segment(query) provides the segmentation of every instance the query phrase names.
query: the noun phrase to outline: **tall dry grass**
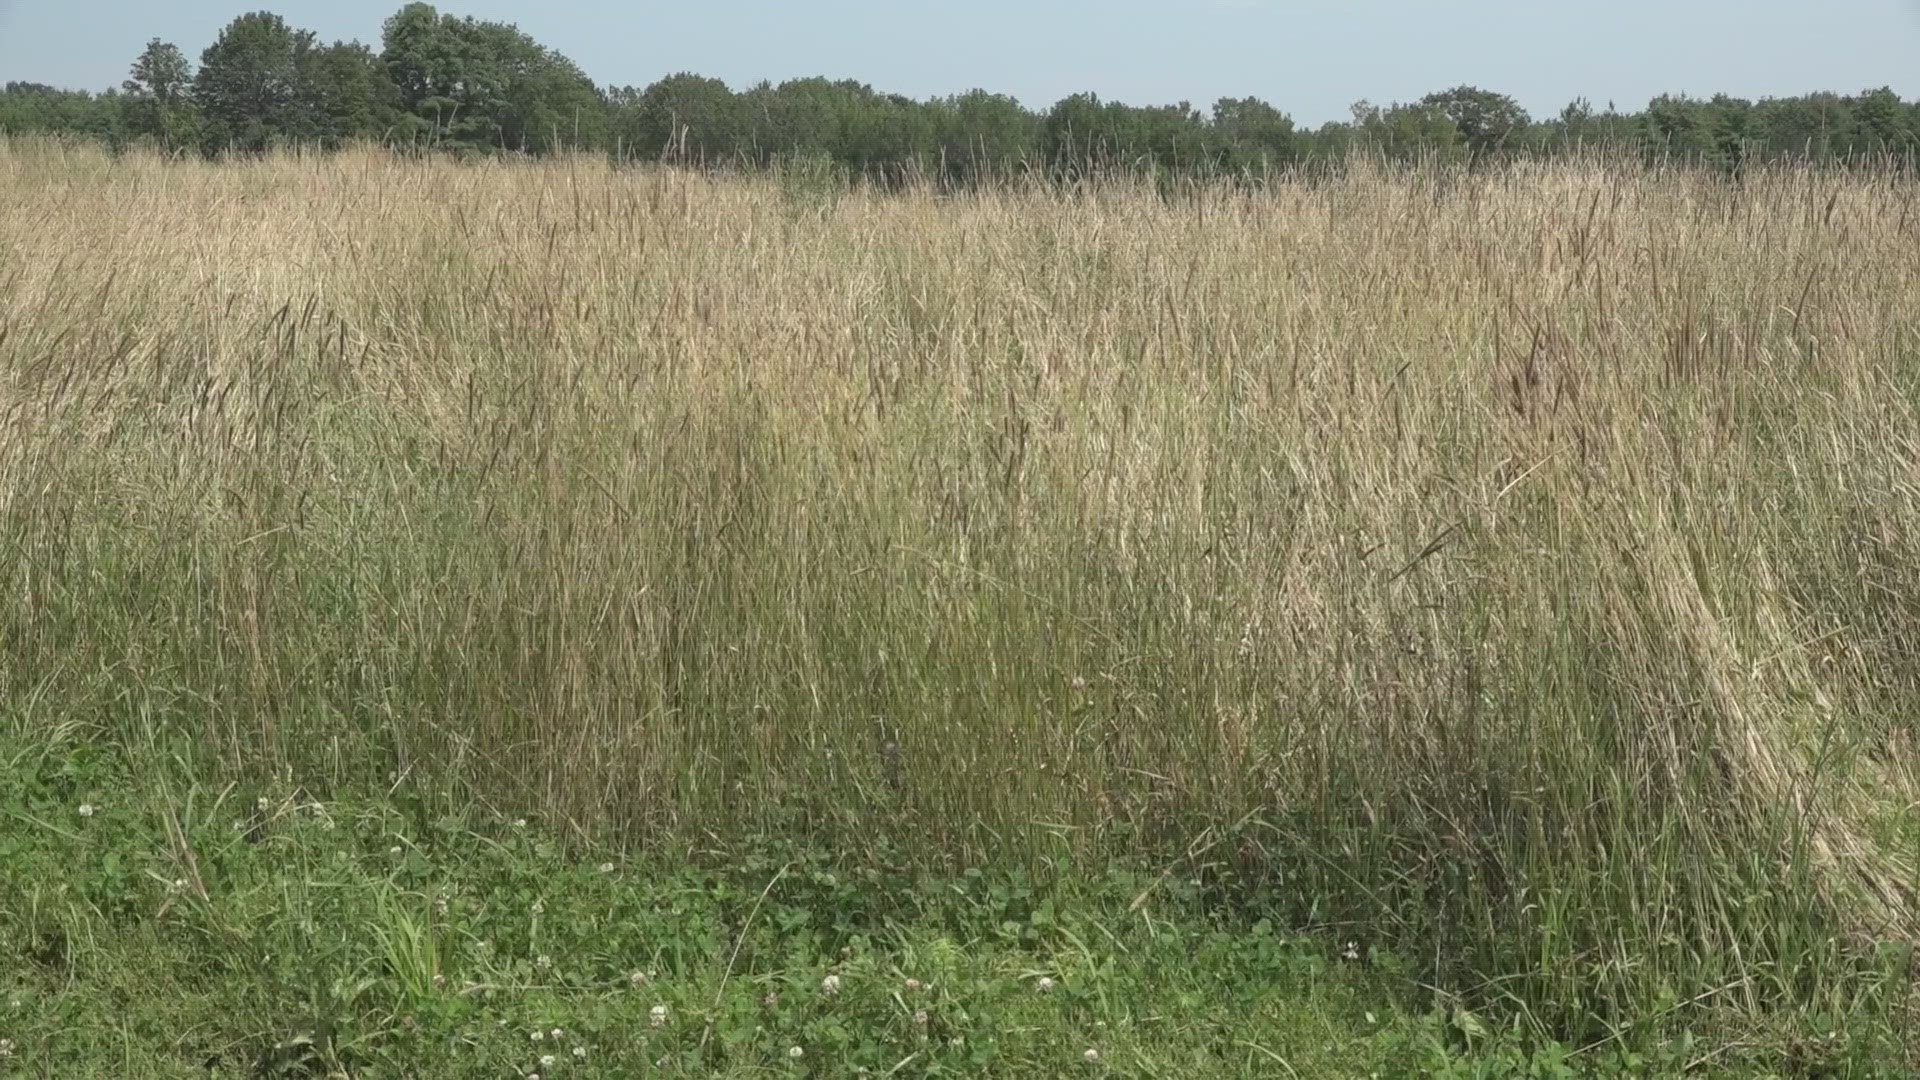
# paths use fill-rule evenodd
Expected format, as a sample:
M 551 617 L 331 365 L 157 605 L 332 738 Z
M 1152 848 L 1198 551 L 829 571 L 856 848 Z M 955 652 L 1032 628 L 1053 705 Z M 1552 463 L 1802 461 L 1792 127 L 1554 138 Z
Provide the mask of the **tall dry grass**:
M 1147 186 L 878 195 L 568 161 L 462 166 L 365 154 L 210 165 L 11 142 L 0 154 L 0 654 L 9 726 L 309 784 L 408 781 L 650 845 L 709 849 L 799 831 L 858 860 L 1140 859 L 1396 947 L 1452 987 L 1564 1017 L 1613 1016 L 1681 999 L 1752 1004 L 1839 991 L 1865 946 L 1911 930 L 1915 724 L 1920 711 L 1920 217 L 1909 178 L 1782 169 L 1725 179 L 1588 162 L 1391 174 L 1355 160 L 1340 180 L 1159 197 Z

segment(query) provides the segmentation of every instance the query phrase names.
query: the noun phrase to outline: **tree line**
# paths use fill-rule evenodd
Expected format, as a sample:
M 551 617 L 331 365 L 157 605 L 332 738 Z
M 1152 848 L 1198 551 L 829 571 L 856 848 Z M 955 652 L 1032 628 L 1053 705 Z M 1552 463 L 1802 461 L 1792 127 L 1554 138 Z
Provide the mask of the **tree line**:
M 1920 106 L 1887 89 L 1763 99 L 1662 95 L 1635 112 L 1575 100 L 1551 118 L 1534 118 L 1509 96 L 1465 85 L 1406 102 L 1354 104 L 1349 119 L 1304 129 L 1279 108 L 1257 98 L 1223 98 L 1204 111 L 1188 103 L 1136 107 L 1083 92 L 1035 112 L 1011 97 L 980 90 L 926 101 L 880 92 L 858 81 L 803 78 L 734 90 L 720 80 L 683 72 L 644 87 L 598 86 L 568 59 L 509 24 L 443 14 L 427 3 L 410 3 L 385 21 L 378 50 L 356 41 L 326 43 L 268 11 L 240 15 L 192 63 L 178 46 L 155 38 L 133 62 L 123 86 L 100 94 L 11 81 L 0 92 L 0 132 L 83 136 L 117 147 L 148 145 L 182 153 L 255 152 L 288 145 L 331 148 L 369 140 L 463 153 L 589 151 L 699 163 L 762 167 L 796 161 L 871 177 L 929 174 L 962 181 L 1020 170 L 1075 174 L 1106 168 L 1143 169 L 1166 175 L 1257 175 L 1305 161 L 1337 159 L 1357 147 L 1396 158 L 1489 158 L 1601 147 L 1652 156 L 1669 155 L 1735 168 L 1766 156 L 1848 161 L 1885 155 L 1908 161 L 1920 144 Z

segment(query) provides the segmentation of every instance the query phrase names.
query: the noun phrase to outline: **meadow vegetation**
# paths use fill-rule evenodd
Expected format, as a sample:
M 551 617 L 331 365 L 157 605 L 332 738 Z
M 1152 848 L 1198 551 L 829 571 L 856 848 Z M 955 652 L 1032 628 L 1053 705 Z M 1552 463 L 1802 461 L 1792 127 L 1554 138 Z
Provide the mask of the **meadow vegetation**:
M 607 1074 L 777 1071 L 1130 1075 L 1564 1075 L 1582 1069 L 1900 1076 L 1910 1002 L 1920 683 L 1920 216 L 1910 175 L 1774 164 L 1727 176 L 1594 157 L 1401 167 L 1356 156 L 1334 171 L 1249 185 L 1131 182 L 876 191 L 798 172 L 753 176 L 611 166 L 603 156 L 461 163 L 368 150 L 207 163 L 13 140 L 0 163 L 0 813 L 0 1031 L 33 1074 L 307 1068 L 369 1075 L 533 1072 L 524 1030 L 561 1025 Z M 927 1023 L 886 994 L 910 976 L 947 986 Z M 669 1047 L 647 1019 L 657 1003 L 692 1025 Z M 817 997 L 828 973 L 850 984 L 837 1005 Z M 1078 996 L 1035 998 L 1040 972 Z

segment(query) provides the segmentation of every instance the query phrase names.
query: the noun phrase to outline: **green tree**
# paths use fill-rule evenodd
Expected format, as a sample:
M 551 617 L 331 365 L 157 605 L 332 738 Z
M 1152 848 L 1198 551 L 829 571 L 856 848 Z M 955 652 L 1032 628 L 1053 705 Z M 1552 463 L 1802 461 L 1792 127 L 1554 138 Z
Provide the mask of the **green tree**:
M 1395 159 L 1410 160 L 1425 154 L 1443 154 L 1463 144 L 1464 137 L 1458 125 L 1439 107 L 1425 102 L 1397 103 L 1382 107 L 1363 100 L 1352 105 L 1352 131 L 1361 140 Z
M 1757 127 L 1753 105 L 1748 100 L 1719 94 L 1708 102 L 1706 113 L 1710 146 L 1710 160 L 1717 165 L 1737 170 L 1745 164 L 1755 146 L 1755 135 Z
M 1304 156 L 1317 157 L 1326 160 L 1338 160 L 1366 142 L 1366 134 L 1358 125 L 1358 113 L 1355 120 L 1349 121 L 1327 121 L 1312 132 L 1304 141 Z
M 1130 160 L 1144 163 L 1157 170 L 1185 174 L 1202 172 L 1211 166 L 1210 133 L 1206 117 L 1185 100 L 1171 105 L 1139 107 L 1120 106 L 1124 111 L 1127 140 L 1124 145 Z
M 298 80 L 305 115 L 310 116 L 316 139 L 331 148 L 356 140 L 383 140 L 390 136 L 399 120 L 398 95 L 378 57 L 365 45 L 358 42 L 339 42 L 310 50 L 303 55 Z
M 442 16 L 428 3 L 410 3 L 385 22 L 380 57 L 396 90 L 403 115 L 402 134 L 431 143 L 486 144 L 497 134 L 496 115 L 505 108 L 501 75 L 478 54 L 470 35 L 464 33 L 457 19 Z
M 1544 149 L 1569 150 L 1578 147 L 1622 148 L 1636 146 L 1639 140 L 1639 126 L 1636 117 L 1620 114 L 1610 101 L 1604 111 L 1598 111 L 1588 99 L 1581 97 L 1566 105 L 1555 119 L 1543 125 L 1537 144 Z
M 194 81 L 194 93 L 205 118 L 204 138 L 210 149 L 230 148 L 256 152 L 279 142 L 313 137 L 318 134 L 312 109 L 312 95 L 302 83 L 303 69 L 314 46 L 314 34 L 289 27 L 279 16 L 265 11 L 243 15 L 232 21 L 202 55 L 200 69 Z
M 933 129 L 934 153 L 944 165 L 948 178 L 975 181 L 992 176 L 1007 176 L 1029 163 L 1037 150 L 1038 118 L 1013 98 L 978 89 L 939 101 L 926 108 Z
M 839 83 L 820 76 L 785 81 L 774 88 L 757 87 L 758 140 L 764 149 L 777 155 L 805 152 L 823 153 L 844 164 L 848 154 L 842 131 L 853 110 L 853 99 L 871 90 L 859 83 Z
M 474 38 L 476 50 L 499 74 L 503 107 L 496 118 L 500 146 L 542 152 L 564 147 L 588 148 L 600 145 L 606 126 L 606 102 L 592 81 L 566 56 L 542 46 L 510 24 L 466 20 L 464 30 Z
M 1715 119 L 1707 103 L 1682 95 L 1663 95 L 1651 100 L 1643 114 L 1643 122 L 1653 149 L 1687 157 L 1705 157 L 1713 155 L 1716 149 Z
M 1296 150 L 1296 135 L 1293 121 L 1287 114 L 1260 99 L 1249 97 L 1244 99 L 1223 98 L 1216 102 L 1212 111 L 1212 130 L 1220 165 L 1232 173 L 1243 175 L 1259 175 L 1292 159 Z
M 1070 177 L 1096 170 L 1123 157 L 1128 136 L 1121 118 L 1093 93 L 1080 93 L 1061 99 L 1048 110 L 1040 124 L 1039 145 L 1056 176 Z
M 63 134 L 97 139 L 118 146 L 126 138 L 124 97 L 113 91 L 98 95 L 83 91 L 62 90 L 42 83 L 8 82 L 0 94 L 0 132 L 15 134 Z
M 191 119 L 191 95 L 193 75 L 189 61 L 176 45 L 153 38 L 134 62 L 123 88 L 128 97 L 128 126 L 133 134 L 150 136 L 171 150 Z
M 386 21 L 380 57 L 397 92 L 405 134 L 433 143 L 541 151 L 561 145 L 599 145 L 606 129 L 606 104 L 590 80 L 567 58 L 541 46 L 512 25 L 443 15 L 427 3 L 411 3 Z
M 1561 110 L 1554 122 L 1554 133 L 1563 146 L 1576 146 L 1587 143 L 1595 131 L 1595 112 L 1591 103 L 1586 97 L 1578 97 Z
M 1917 133 L 1908 124 L 1909 111 L 1895 91 L 1887 86 L 1856 95 L 1850 103 L 1851 123 L 1849 142 L 1852 149 L 1865 152 L 1880 152 L 1903 149 L 1915 143 Z
M 1510 96 L 1463 85 L 1451 89 L 1426 95 L 1418 104 L 1446 118 L 1459 133 L 1470 153 L 1477 157 L 1504 148 L 1530 125 L 1531 120 L 1526 111 Z
M 841 123 L 842 158 L 850 168 L 877 180 L 899 180 L 931 163 L 937 151 L 938 132 L 934 108 L 903 95 L 875 93 L 869 90 L 848 100 L 848 117 Z
M 640 91 L 628 87 L 609 94 L 616 118 L 614 133 L 623 150 L 648 157 L 669 156 L 689 162 L 715 162 L 740 152 L 741 108 L 735 94 L 723 81 L 684 72 L 667 76 Z

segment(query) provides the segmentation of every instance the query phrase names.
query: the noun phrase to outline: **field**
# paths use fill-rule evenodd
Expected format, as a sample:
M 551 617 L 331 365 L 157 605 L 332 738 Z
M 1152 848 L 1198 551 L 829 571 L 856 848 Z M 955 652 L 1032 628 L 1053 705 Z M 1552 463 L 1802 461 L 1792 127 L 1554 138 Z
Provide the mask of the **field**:
M 463 163 L 362 152 L 209 164 L 13 141 L 0 154 L 0 1007 L 0 1075 L 119 1075 L 1192 1075 L 1904 1075 L 1920 798 L 1920 186 L 1898 172 L 1757 168 L 1738 178 L 1593 160 L 1395 171 L 1367 162 L 1245 189 L 1124 182 L 968 192 L 851 190 L 807 175 L 732 177 L 574 161 Z

